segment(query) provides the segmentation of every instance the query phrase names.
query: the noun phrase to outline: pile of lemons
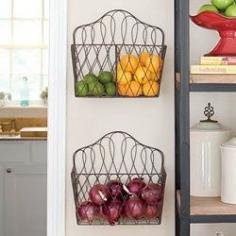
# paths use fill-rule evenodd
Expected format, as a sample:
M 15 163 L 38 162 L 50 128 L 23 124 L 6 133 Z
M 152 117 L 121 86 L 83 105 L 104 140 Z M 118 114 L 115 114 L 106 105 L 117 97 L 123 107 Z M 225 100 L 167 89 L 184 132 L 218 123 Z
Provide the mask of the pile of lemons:
M 162 65 L 163 65 L 161 57 L 158 55 L 151 54 L 147 52 L 142 52 L 138 57 L 134 55 L 130 54 L 123 55 L 120 59 L 116 69 L 116 75 L 118 87 L 118 91 L 119 95 L 124 96 L 134 97 L 141 96 L 157 96 L 159 92 L 160 87 L 159 82 L 161 75 Z

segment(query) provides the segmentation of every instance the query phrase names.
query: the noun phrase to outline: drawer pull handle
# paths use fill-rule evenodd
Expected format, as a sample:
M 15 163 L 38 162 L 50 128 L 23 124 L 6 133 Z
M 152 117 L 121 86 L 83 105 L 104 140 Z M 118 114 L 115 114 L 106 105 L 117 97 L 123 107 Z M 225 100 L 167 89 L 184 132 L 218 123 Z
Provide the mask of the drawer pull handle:
M 12 173 L 12 169 L 11 168 L 7 168 L 6 171 L 6 173 Z

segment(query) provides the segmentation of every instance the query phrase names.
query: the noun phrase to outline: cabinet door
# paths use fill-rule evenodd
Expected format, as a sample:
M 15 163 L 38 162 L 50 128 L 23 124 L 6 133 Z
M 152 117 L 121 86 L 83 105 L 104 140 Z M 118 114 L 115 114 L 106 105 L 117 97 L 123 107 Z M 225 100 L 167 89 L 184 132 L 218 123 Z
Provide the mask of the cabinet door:
M 4 186 L 5 190 L 5 227 L 6 236 L 46 236 L 46 208 L 47 210 L 46 201 L 46 166 L 11 166 L 5 170 L 5 182 Z
M 0 168 L 0 235 L 3 236 L 1 235 L 5 236 L 4 217 L 4 196 L 5 198 L 4 193 L 4 169 L 1 165 Z
M 31 149 L 32 151 L 31 156 L 31 160 L 32 164 L 39 165 L 46 165 L 47 163 L 47 142 L 45 141 L 32 141 L 31 144 Z
M 1 141 L 0 144 L 0 162 L 4 163 L 8 162 L 19 163 L 29 162 L 30 160 L 30 148 L 31 142 L 29 141 L 11 141 L 7 140 L 9 141 Z

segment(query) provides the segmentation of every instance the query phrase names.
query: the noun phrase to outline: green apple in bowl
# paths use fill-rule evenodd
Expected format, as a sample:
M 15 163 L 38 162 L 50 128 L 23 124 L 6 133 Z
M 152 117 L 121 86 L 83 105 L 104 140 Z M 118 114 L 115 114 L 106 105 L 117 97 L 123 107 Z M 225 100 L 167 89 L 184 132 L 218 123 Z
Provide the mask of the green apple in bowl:
M 218 12 L 218 9 L 214 6 L 211 4 L 205 4 L 201 6 L 199 10 L 199 13 L 206 12 L 210 12 L 208 11 L 213 12 Z
M 236 4 L 233 4 L 227 8 L 225 12 L 225 16 L 230 17 L 236 17 Z
M 211 0 L 211 2 L 217 9 L 221 11 L 225 11 L 228 7 L 234 3 L 234 0 Z

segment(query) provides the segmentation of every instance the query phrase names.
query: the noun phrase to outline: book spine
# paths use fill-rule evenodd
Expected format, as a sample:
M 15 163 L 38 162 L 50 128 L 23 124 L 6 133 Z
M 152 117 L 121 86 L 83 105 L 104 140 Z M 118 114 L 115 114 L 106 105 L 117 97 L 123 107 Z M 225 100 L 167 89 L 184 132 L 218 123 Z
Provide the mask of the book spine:
M 236 66 L 232 65 L 228 66 L 222 65 L 216 66 L 212 65 L 192 65 L 191 68 L 191 74 L 236 74 Z
M 201 57 L 201 65 L 236 65 L 236 57 Z

